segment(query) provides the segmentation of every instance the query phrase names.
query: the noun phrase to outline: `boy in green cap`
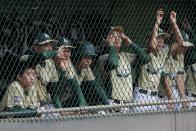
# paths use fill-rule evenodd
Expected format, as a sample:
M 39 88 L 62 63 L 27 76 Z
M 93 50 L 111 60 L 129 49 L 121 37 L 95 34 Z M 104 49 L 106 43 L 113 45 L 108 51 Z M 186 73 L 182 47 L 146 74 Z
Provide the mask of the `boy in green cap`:
M 77 54 L 77 56 L 75 60 L 73 61 L 76 69 L 78 79 L 84 95 L 89 105 L 98 105 L 102 104 L 106 105 L 109 104 L 108 99 L 105 93 L 105 92 L 98 82 L 97 82 L 95 77 L 91 69 L 92 60 L 96 55 L 94 47 L 90 42 L 85 42 L 81 47 L 79 50 L 80 50 Z
M 50 95 L 47 91 L 46 88 L 49 82 L 57 82 L 58 80 L 58 73 L 54 64 L 53 58 L 56 57 L 58 57 L 61 51 L 61 47 L 57 50 L 53 50 L 53 46 L 55 45 L 56 41 L 57 40 L 52 39 L 48 34 L 44 33 L 39 33 L 36 37 L 32 46 L 29 50 L 27 50 L 25 54 L 28 55 L 32 55 L 34 59 L 35 62 L 40 63 L 36 65 L 36 70 L 38 74 L 38 81 L 36 82 L 38 89 L 37 89 L 39 96 L 40 102 L 41 100 L 43 104 L 52 102 L 51 101 Z
M 54 104 L 56 108 L 69 107 L 74 107 L 83 106 L 87 105 L 87 103 L 82 92 L 77 76 L 76 72 L 70 58 L 71 49 L 74 48 L 71 44 L 69 40 L 64 37 L 60 37 L 58 42 L 56 46 L 58 48 L 62 48 L 62 50 L 59 55 L 59 56 L 54 58 L 54 63 L 57 70 L 58 76 L 58 82 L 50 82 L 49 86 L 47 87 L 50 94 L 52 98 L 53 104 Z

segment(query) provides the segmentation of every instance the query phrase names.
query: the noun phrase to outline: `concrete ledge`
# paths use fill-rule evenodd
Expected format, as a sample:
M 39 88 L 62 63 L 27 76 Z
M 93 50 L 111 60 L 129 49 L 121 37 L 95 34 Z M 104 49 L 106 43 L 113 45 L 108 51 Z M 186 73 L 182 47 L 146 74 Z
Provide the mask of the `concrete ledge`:
M 92 118 L 80 120 L 68 120 L 68 121 L 64 119 L 55 121 L 55 120 L 49 121 L 51 120 L 45 120 L 36 122 L 28 121 L 24 120 L 24 122 L 10 121 L 9 123 L 9 119 L 5 122 L 1 121 L 0 126 L 0 130 L 3 131 L 36 131 L 69 131 L 126 131 L 130 130 L 135 131 L 196 131 L 196 112 L 181 112 L 177 113 L 172 112 L 174 113 L 163 113 L 153 114 L 139 115 L 117 116 L 113 116 L 102 118 Z

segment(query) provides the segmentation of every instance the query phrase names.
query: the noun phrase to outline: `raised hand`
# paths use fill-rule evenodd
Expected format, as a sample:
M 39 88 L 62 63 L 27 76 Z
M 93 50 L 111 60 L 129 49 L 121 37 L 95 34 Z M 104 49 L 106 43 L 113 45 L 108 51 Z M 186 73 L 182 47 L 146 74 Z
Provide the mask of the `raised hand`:
M 109 33 L 105 41 L 110 45 L 113 45 L 114 44 L 116 39 L 114 35 L 111 33 Z
M 170 14 L 170 22 L 173 24 L 177 23 L 176 22 L 176 13 L 173 11 L 171 11 Z
M 64 48 L 63 44 L 62 47 L 61 45 L 57 51 L 57 57 L 59 57 L 60 58 L 63 52 Z
M 132 42 L 132 40 L 127 36 L 123 33 L 120 33 L 121 38 L 126 41 L 124 42 L 127 44 L 131 44 Z
M 156 21 L 158 25 L 159 24 L 160 25 L 162 21 L 164 14 L 163 10 L 161 9 L 157 11 Z

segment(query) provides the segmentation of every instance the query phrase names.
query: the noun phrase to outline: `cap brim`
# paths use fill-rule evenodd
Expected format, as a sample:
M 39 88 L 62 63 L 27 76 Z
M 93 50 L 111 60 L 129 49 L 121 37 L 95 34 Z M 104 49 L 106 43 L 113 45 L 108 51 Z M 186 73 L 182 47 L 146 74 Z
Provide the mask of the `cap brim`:
M 76 48 L 74 46 L 70 46 L 67 45 L 63 47 L 66 48 L 72 48 L 70 49 Z M 57 49 L 61 47 L 56 47 Z
M 158 37 L 161 37 L 165 39 L 167 39 L 171 36 L 167 33 L 160 33 L 159 32 Z
M 96 57 L 98 55 L 96 54 L 90 54 L 92 55 L 86 54 L 81 54 L 81 56 L 85 56 Z
M 36 45 L 42 45 L 52 42 L 57 42 L 57 40 L 51 39 L 52 40 L 47 40 L 39 43 Z
M 27 61 L 30 55 L 24 55 L 19 58 L 19 62 L 26 61 Z
M 63 46 L 66 48 L 74 48 L 76 47 L 70 46 Z
M 184 43 L 183 41 L 183 46 L 188 47 L 194 46 L 194 44 L 190 43 L 192 42 L 186 41 Z

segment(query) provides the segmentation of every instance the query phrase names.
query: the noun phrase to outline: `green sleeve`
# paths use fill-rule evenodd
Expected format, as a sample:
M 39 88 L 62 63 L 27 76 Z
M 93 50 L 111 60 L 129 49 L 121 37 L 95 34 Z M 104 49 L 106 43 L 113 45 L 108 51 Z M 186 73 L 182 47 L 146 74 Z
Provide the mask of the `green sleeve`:
M 54 103 L 55 108 L 63 108 L 62 103 L 62 102 L 59 97 L 60 96 L 56 95 L 52 97 L 53 105 Z
M 107 95 L 106 94 L 104 90 L 99 83 L 95 80 L 90 80 L 92 81 L 83 81 L 81 85 L 82 91 L 83 93 L 84 91 L 84 95 L 89 105 L 107 105 L 109 104 Z
M 27 53 L 30 53 L 32 57 L 31 58 L 30 60 L 29 58 L 29 63 L 33 64 L 31 65 L 36 65 L 41 62 L 47 59 L 49 59 L 54 57 L 58 54 L 57 53 L 56 51 L 44 51 L 39 53 L 34 51 L 31 51 Z
M 41 61 L 43 61 L 47 59 L 49 59 L 55 57 L 57 55 L 57 51 L 44 51 L 39 53 L 35 52 L 34 54 L 34 58 L 36 58 Z
M 44 51 L 40 53 L 40 55 L 43 59 L 47 59 L 55 57 L 57 55 L 57 51 Z
M 73 98 L 73 103 L 78 105 L 81 106 L 86 106 L 87 104 L 87 103 L 84 96 L 80 86 L 79 83 L 76 78 L 72 78 L 72 79 L 67 80 L 67 82 L 69 86 L 69 88 L 70 86 L 72 90 L 74 95 Z
M 110 46 L 108 59 L 107 59 L 105 67 L 106 70 L 109 71 L 115 69 L 119 66 L 118 54 L 114 46 Z
M 76 78 L 68 79 L 66 77 L 66 71 L 60 70 L 60 69 L 58 70 L 59 76 L 59 80 L 60 81 L 53 83 L 52 89 L 51 87 L 52 92 L 51 90 L 51 95 L 53 103 L 54 104 L 56 108 L 62 108 L 62 106 L 64 103 L 68 104 L 64 106 L 70 107 L 83 106 L 87 105 L 87 104 L 81 89 L 79 83 Z M 62 96 L 67 94 L 63 94 L 67 92 L 64 92 L 64 90 L 66 89 L 64 88 L 70 88 L 72 92 L 72 94 L 73 94 L 70 102 L 67 102 L 62 100 Z
M 63 108 L 62 104 L 63 102 L 61 98 L 63 94 L 63 89 L 64 91 L 65 86 L 64 86 L 66 81 L 65 76 L 65 71 L 61 70 L 58 70 L 59 77 L 59 81 L 57 82 L 51 82 L 49 86 L 49 92 L 51 96 L 53 104 L 54 104 L 55 108 Z
M 63 102 L 61 98 L 63 91 L 62 93 L 64 86 L 64 84 L 57 82 L 52 82 L 47 86 L 47 90 L 51 96 L 52 102 L 54 104 L 55 108 L 63 108 L 62 104 Z
M 131 52 L 132 50 L 135 55 L 136 53 L 136 63 L 141 65 L 146 64 L 150 61 L 150 56 L 146 53 L 144 49 L 141 48 L 134 43 L 132 43 L 131 45 L 130 43 Z
M 16 106 L 10 108 L 6 108 L 5 111 L 10 112 L 15 112 L 15 113 L 14 117 L 18 117 L 16 118 L 21 117 L 32 117 L 36 116 L 37 112 L 35 109 L 29 109 L 31 108 L 26 109 L 21 107 L 21 106 L 16 105 Z

